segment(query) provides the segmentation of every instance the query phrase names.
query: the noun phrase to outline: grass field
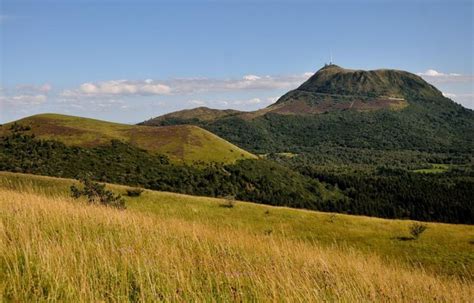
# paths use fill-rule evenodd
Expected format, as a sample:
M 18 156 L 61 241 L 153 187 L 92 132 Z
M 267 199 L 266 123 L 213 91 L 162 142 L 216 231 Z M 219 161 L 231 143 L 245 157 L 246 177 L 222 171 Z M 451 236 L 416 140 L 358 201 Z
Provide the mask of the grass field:
M 194 161 L 231 163 L 241 159 L 257 158 L 256 156 L 201 128 L 189 125 L 159 127 L 139 126 L 115 123 L 79 117 L 55 114 L 40 114 L 16 121 L 22 125 L 31 127 L 30 133 L 41 139 L 53 139 L 62 142 L 67 145 L 73 146 L 92 147 L 107 144 L 113 139 L 123 141 L 153 153 L 165 154 L 174 162 L 194 163 Z M 12 123 L 0 126 L 0 136 L 7 134 Z
M 429 223 L 427 231 L 417 240 L 407 240 L 410 221 L 391 220 L 304 211 L 238 202 L 234 208 L 219 207 L 223 200 L 150 191 L 145 191 L 139 198 L 127 198 L 127 211 L 86 205 L 67 196 L 72 180 L 0 172 L 1 256 L 1 287 L 5 301 L 57 300 L 62 301 L 149 301 L 160 300 L 183 301 L 283 301 L 342 301 L 469 302 L 474 295 L 474 230 L 473 226 Z M 115 191 L 124 193 L 126 186 L 108 186 Z

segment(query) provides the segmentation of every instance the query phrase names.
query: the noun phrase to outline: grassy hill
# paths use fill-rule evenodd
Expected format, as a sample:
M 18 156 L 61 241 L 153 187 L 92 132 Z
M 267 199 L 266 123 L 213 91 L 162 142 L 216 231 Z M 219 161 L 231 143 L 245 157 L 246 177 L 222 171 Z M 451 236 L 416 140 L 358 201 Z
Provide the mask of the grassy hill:
M 211 121 L 228 116 L 233 115 L 237 115 L 243 112 L 235 110 L 228 109 L 230 110 L 223 110 L 213 109 L 205 107 L 199 107 L 197 108 L 178 111 L 163 115 L 158 118 L 161 122 L 162 121 L 177 119 L 187 120 L 206 121 Z
M 222 200 L 146 190 L 139 198 L 126 198 L 127 210 L 123 211 L 87 205 L 68 196 L 72 180 L 0 172 L 0 217 L 2 221 L 0 272 L 4 301 L 23 301 L 53 300 L 66 301 L 90 301 L 115 299 L 129 301 L 211 301 L 215 300 L 234 301 L 377 301 L 422 302 L 436 301 L 467 302 L 473 297 L 474 231 L 472 226 L 429 223 L 427 231 L 417 240 L 406 240 L 410 221 L 390 220 L 306 211 L 238 202 L 234 208 L 220 207 Z M 123 193 L 127 187 L 108 185 L 112 190 Z
M 365 97 L 379 97 L 383 96 L 387 97 L 409 99 L 435 99 L 442 96 L 441 92 L 433 86 L 429 84 L 419 76 L 405 71 L 389 69 L 367 70 L 358 70 L 346 69 L 336 65 L 327 65 L 322 68 L 299 87 L 295 90 L 318 93 Z M 276 104 L 284 102 L 281 98 Z
M 213 114 L 212 119 L 199 119 L 199 111 L 187 110 L 186 115 L 172 114 L 145 121 L 144 125 L 167 125 L 192 124 L 200 126 L 254 153 L 287 152 L 297 153 L 304 152 L 311 152 L 320 147 L 329 146 L 357 148 L 368 148 L 380 150 L 410 150 L 434 152 L 471 152 L 474 148 L 474 142 L 470 134 L 474 132 L 474 112 L 444 97 L 441 92 L 418 76 L 404 71 L 384 69 L 367 71 L 345 69 L 335 65 L 330 65 L 322 68 L 299 87 L 283 95 L 276 103 L 255 112 L 227 114 Z
M 195 161 L 232 163 L 240 159 L 252 159 L 257 157 L 250 153 L 199 127 L 190 125 L 182 126 L 152 127 L 128 125 L 78 117 L 55 114 L 42 114 L 21 119 L 15 122 L 23 126 L 27 126 L 31 128 L 27 133 L 32 133 L 39 139 L 53 139 L 64 143 L 70 146 L 93 147 L 110 144 L 111 140 L 119 140 L 149 152 L 168 156 L 172 162 L 178 162 L 191 163 Z M 8 134 L 13 122 L 0 126 L 0 136 Z

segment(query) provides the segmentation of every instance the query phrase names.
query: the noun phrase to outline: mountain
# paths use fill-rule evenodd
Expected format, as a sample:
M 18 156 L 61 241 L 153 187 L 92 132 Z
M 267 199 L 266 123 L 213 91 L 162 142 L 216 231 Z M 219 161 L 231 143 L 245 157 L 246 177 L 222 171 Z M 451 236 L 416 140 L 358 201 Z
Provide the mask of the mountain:
M 474 112 L 443 96 L 441 92 L 418 76 L 408 72 L 388 69 L 372 70 L 368 71 L 346 69 L 332 64 L 324 66 L 298 88 L 285 94 L 269 107 L 252 112 L 205 110 L 212 113 L 203 120 L 202 109 L 187 110 L 186 114 L 174 113 L 143 122 L 144 125 L 160 125 L 193 124 L 205 128 L 239 146 L 256 153 L 282 152 L 312 152 L 316 147 L 327 146 L 335 146 L 353 148 L 366 148 L 382 150 L 412 150 L 432 152 L 471 152 L 474 148 L 474 141 L 470 134 L 474 133 Z
M 154 154 L 162 154 L 168 156 L 172 162 L 181 163 L 191 163 L 195 161 L 210 162 L 232 163 L 240 159 L 255 159 L 256 156 L 199 127 L 191 125 L 158 127 L 152 127 L 121 124 L 85 118 L 55 114 L 42 114 L 29 117 L 0 126 L 0 137 L 11 132 L 14 125 L 28 129 L 27 133 L 35 134 L 36 138 L 43 139 L 57 140 L 69 146 L 90 147 L 109 145 L 112 140 L 119 140 Z

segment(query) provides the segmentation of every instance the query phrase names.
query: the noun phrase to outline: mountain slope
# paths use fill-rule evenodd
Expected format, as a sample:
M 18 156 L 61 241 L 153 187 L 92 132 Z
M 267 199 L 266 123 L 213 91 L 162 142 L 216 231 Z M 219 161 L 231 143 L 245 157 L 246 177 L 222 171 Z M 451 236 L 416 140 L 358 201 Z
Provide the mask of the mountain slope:
M 110 144 L 111 140 L 119 140 L 152 153 L 163 154 L 169 157 L 171 161 L 178 162 L 191 163 L 195 161 L 232 163 L 239 159 L 252 159 L 256 157 L 206 130 L 192 125 L 180 126 L 154 127 L 128 125 L 78 117 L 54 114 L 42 114 L 29 117 L 0 126 L 0 136 L 10 133 L 15 122 L 22 127 L 30 128 L 26 133 L 31 133 L 41 139 L 53 139 L 64 143 L 69 146 L 92 147 Z
M 418 76 L 407 72 L 395 70 L 376 70 L 372 71 L 350 70 L 334 65 L 328 65 L 321 69 L 298 88 L 285 94 L 275 103 L 266 108 L 253 112 L 222 116 L 215 115 L 215 119 L 203 121 L 195 118 L 188 111 L 187 119 L 171 120 L 161 118 L 145 121 L 145 125 L 186 124 L 193 124 L 201 126 L 250 151 L 263 153 L 274 152 L 291 152 L 312 151 L 319 146 L 336 146 L 356 148 L 370 148 L 386 150 L 394 150 L 401 149 L 444 152 L 453 151 L 471 152 L 474 148 L 474 139 L 469 134 L 474 133 L 474 112 L 444 97 L 441 92 Z

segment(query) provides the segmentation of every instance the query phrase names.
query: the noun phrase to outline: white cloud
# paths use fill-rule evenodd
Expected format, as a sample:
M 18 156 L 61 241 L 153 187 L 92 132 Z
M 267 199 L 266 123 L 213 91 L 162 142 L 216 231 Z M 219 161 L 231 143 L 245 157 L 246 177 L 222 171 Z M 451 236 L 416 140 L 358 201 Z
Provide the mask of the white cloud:
M 255 81 L 261 79 L 261 77 L 260 76 L 252 75 L 246 75 L 242 78 L 245 80 L 250 81 Z
M 417 73 L 417 75 L 421 76 L 423 78 L 427 81 L 434 84 L 437 83 L 450 83 L 469 82 L 473 82 L 474 80 L 474 76 L 472 75 L 464 75 L 457 73 L 444 73 L 433 69 L 429 69 L 424 72 Z
M 171 90 L 169 86 L 159 83 L 157 83 L 150 79 L 147 79 L 143 81 L 113 80 L 95 83 L 89 82 L 81 84 L 78 89 L 65 90 L 60 93 L 61 97 L 69 98 L 86 97 L 109 96 L 123 96 L 140 95 L 144 96 L 149 95 L 165 95 L 170 94 Z
M 445 76 L 445 74 L 443 73 L 441 73 L 433 69 L 429 69 L 424 72 L 420 73 L 418 73 L 418 75 L 423 76 L 437 77 L 441 76 Z
M 234 105 L 252 105 L 261 103 L 263 101 L 259 98 L 250 98 L 252 99 L 243 100 L 239 100 L 231 101 L 230 103 Z
M 4 106 L 15 108 L 16 111 L 20 110 L 19 107 L 23 107 L 36 106 L 43 104 L 48 100 L 48 95 L 52 88 L 50 84 L 37 85 L 25 84 L 19 84 L 12 88 L 1 88 L 0 93 L 0 105 L 6 105 Z
M 43 104 L 47 100 L 47 96 L 42 94 L 37 94 L 39 95 L 23 95 L 3 96 L 5 95 L 0 96 L 0 104 L 17 105 L 26 105 L 30 106 Z
M 453 99 L 454 98 L 458 95 L 455 94 L 446 92 L 443 92 L 443 96 L 445 96 L 445 97 Z
M 295 88 L 308 79 L 309 76 L 306 72 L 305 74 L 280 76 L 268 76 L 248 75 L 244 76 L 240 79 L 219 79 L 197 78 L 174 79 L 166 82 L 166 84 L 170 86 L 173 94 L 190 94 L 206 92 L 233 91 L 264 90 L 287 90 Z
M 87 82 L 82 84 L 77 88 L 64 90 L 60 93 L 60 97 L 69 98 L 107 96 L 125 96 L 140 95 L 144 96 L 151 95 L 168 95 L 191 94 L 210 92 L 239 91 L 254 90 L 288 90 L 297 87 L 309 77 L 310 73 L 285 76 L 268 76 L 246 75 L 239 79 L 220 79 L 198 78 L 184 78 L 174 79 L 158 82 L 152 79 L 148 79 L 141 81 L 119 80 L 112 80 L 101 82 Z

